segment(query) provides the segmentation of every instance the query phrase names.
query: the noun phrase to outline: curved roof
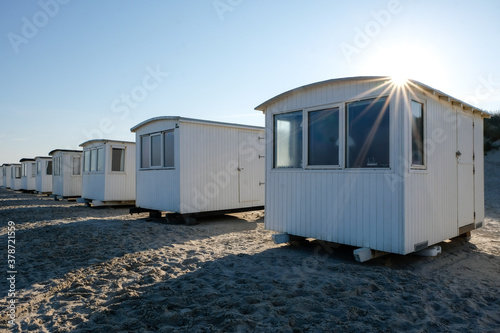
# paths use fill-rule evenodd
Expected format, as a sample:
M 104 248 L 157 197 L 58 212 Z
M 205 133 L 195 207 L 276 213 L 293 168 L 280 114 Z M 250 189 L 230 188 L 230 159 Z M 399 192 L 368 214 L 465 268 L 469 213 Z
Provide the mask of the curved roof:
M 83 147 L 89 144 L 96 143 L 113 143 L 131 144 L 135 144 L 135 142 L 129 141 L 116 140 L 102 139 L 93 139 L 84 142 L 79 145 L 81 147 Z
M 18 162 L 26 162 L 35 161 L 35 159 L 33 158 L 23 158 Z
M 263 111 L 264 113 L 267 107 L 272 104 L 295 93 L 303 91 L 307 89 L 314 88 L 337 82 L 348 81 L 362 81 L 371 80 L 378 81 L 391 80 L 391 76 L 359 76 L 357 77 L 353 77 L 339 78 L 316 82 L 295 88 L 279 94 L 255 107 L 255 110 Z M 428 92 L 442 99 L 446 99 L 454 104 L 458 104 L 463 107 L 471 109 L 473 111 L 477 111 L 486 116 L 490 116 L 489 113 L 479 108 L 462 101 L 434 88 L 415 80 L 410 79 L 407 81 L 423 90 Z
M 52 157 L 53 153 L 54 153 L 58 151 L 65 152 L 70 152 L 83 153 L 83 151 L 81 150 L 76 150 L 60 149 L 55 149 L 51 151 L 50 150 L 49 155 L 51 155 Z
M 51 159 L 51 157 L 49 156 L 37 156 L 36 155 L 35 160 L 38 159 Z
M 200 119 L 188 118 L 177 116 L 161 116 L 152 118 L 146 120 L 131 128 L 131 132 L 135 132 L 140 128 L 150 123 L 163 120 L 175 120 L 181 122 L 194 123 L 212 125 L 218 126 L 235 127 L 245 128 L 252 129 L 259 129 L 263 130 L 263 127 L 248 125 L 232 123 L 219 122 L 215 121 L 205 120 Z

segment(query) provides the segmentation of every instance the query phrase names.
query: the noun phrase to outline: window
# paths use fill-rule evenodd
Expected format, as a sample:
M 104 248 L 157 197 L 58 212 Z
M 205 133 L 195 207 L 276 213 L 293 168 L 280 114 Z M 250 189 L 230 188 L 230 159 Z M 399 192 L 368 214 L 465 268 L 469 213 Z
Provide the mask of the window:
M 97 166 L 96 171 L 103 171 L 104 169 L 104 149 L 105 148 L 101 147 L 97 149 Z
M 80 169 L 81 171 L 81 158 L 76 156 L 73 156 L 72 160 L 73 162 L 73 168 L 72 175 L 79 175 L 81 174 Z
M 21 178 L 21 166 L 16 166 L 14 167 L 15 169 L 15 178 Z
M 112 154 L 111 171 L 124 171 L 125 153 L 125 149 L 121 148 L 112 148 Z
M 156 167 L 161 166 L 161 135 L 159 134 L 157 135 L 152 135 L 151 138 L 151 165 L 152 167 Z
M 96 171 L 97 169 L 97 150 L 95 149 L 91 149 L 90 167 L 90 171 Z
M 32 177 L 36 177 L 36 173 L 37 169 L 36 163 L 31 163 L 32 168 L 31 169 L 32 173 L 31 175 Z
M 308 165 L 315 166 L 332 166 L 339 165 L 339 108 L 328 109 L 308 112 Z
M 52 161 L 46 161 L 46 173 L 47 175 L 51 175 L 52 173 Z
M 302 167 L 302 111 L 294 112 L 279 114 L 274 116 L 274 168 L 298 168 Z
M 90 150 L 86 150 L 84 151 L 83 162 L 84 162 L 83 167 L 83 171 L 85 172 L 89 172 L 90 170 Z
M 22 177 L 26 177 L 27 175 L 27 165 L 26 163 L 22 163 Z
M 61 157 L 57 157 L 53 158 L 54 167 L 53 170 L 54 173 L 52 174 L 55 176 L 59 176 L 61 173 Z
M 175 131 L 172 130 L 164 132 L 164 167 L 174 167 L 174 132 Z
M 346 168 L 389 168 L 389 107 L 387 97 L 372 99 L 347 104 L 346 145 Z
M 41 174 L 42 168 L 42 163 L 41 161 L 37 161 L 37 173 L 38 175 Z
M 149 139 L 150 139 L 149 135 L 145 135 L 147 136 L 141 136 L 141 168 L 147 168 L 150 166 L 150 162 Z
M 412 166 L 424 166 L 424 141 L 423 104 L 411 100 L 411 111 L 412 115 L 411 119 L 412 123 L 411 125 L 412 143 Z

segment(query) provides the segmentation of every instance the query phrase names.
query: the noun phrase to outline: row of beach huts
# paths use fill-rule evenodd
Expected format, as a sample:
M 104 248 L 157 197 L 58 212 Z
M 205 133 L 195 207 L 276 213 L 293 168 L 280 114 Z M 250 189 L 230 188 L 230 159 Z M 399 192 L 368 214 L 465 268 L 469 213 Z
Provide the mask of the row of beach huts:
M 262 208 L 265 204 L 267 229 L 278 231 L 272 238 L 278 243 L 310 238 L 354 246 L 357 260 L 364 261 L 386 252 L 402 254 L 422 251 L 444 240 L 459 236 L 469 237 L 472 230 L 482 226 L 484 218 L 483 119 L 491 115 L 482 110 L 417 81 L 409 80 L 403 84 L 396 84 L 388 77 L 356 77 L 322 81 L 287 91 L 255 107 L 265 114 L 265 128 L 178 117 L 158 117 L 147 120 L 130 129 L 136 136 L 135 142 L 97 139 L 81 143 L 82 150 L 53 149 L 47 157 L 22 158 L 18 163 L 2 165 L 0 184 L 11 189 L 49 193 L 57 198 L 78 197 L 78 201 L 96 205 L 134 204 L 132 211 L 150 211 L 154 217 L 166 212 L 187 216 L 211 212 L 221 213 Z

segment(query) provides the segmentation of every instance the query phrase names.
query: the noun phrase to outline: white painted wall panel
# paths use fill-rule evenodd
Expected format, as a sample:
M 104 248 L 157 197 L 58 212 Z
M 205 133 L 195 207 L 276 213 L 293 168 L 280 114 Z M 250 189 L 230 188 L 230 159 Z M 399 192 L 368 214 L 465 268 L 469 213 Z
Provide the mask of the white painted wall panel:
M 22 183 L 21 178 L 16 178 L 15 175 L 15 169 L 17 168 L 21 168 L 21 164 L 12 164 L 11 169 L 11 173 L 10 188 L 14 190 L 20 190 L 22 187 Z
M 5 175 L 6 174 L 4 181 L 4 187 L 9 188 L 11 187 L 11 173 L 12 168 L 9 164 L 9 166 L 5 166 L 6 171 Z
M 37 172 L 36 179 L 36 191 L 40 193 L 51 193 L 52 191 L 52 174 L 47 175 L 46 170 L 46 164 L 48 161 L 52 161 L 52 159 L 50 158 L 36 157 L 38 158 L 35 158 L 36 163 L 42 162 L 42 169 L 40 173 Z
M 474 180 L 475 192 L 475 196 L 474 207 L 476 215 L 475 219 L 475 223 L 484 222 L 485 213 L 484 202 L 484 159 L 483 124 L 483 120 L 480 116 L 476 114 L 474 118 L 474 138 L 475 170 Z
M 25 165 L 26 171 L 26 176 L 22 176 L 21 181 L 21 189 L 29 191 L 34 191 L 36 188 L 36 173 L 33 177 L 33 167 L 32 163 L 36 163 L 32 161 L 27 161 L 29 162 L 22 162 L 21 165 Z M 35 171 L 36 172 L 36 168 Z
M 61 162 L 61 175 L 53 175 L 52 180 L 53 194 L 65 197 L 80 197 L 82 190 L 82 163 L 80 163 L 80 175 L 73 175 L 73 157 L 80 157 L 80 161 L 82 162 L 82 152 L 77 152 L 57 151 L 52 155 L 53 159 L 53 167 L 55 167 L 54 158 L 59 156 L 62 157 Z
M 264 130 L 256 130 L 234 126 L 224 126 L 198 121 L 184 121 L 180 119 L 163 119 L 146 124 L 136 130 L 136 141 L 139 145 L 141 135 L 175 128 L 174 134 L 175 154 L 175 169 L 152 169 L 142 170 L 137 166 L 137 173 L 136 206 L 155 210 L 186 213 L 191 213 L 251 207 L 264 205 L 264 186 L 250 187 L 251 193 L 245 193 L 245 202 L 240 202 L 240 181 L 238 168 L 240 156 L 245 158 L 252 154 L 254 158 L 258 159 L 259 152 L 252 153 L 252 146 L 244 144 L 240 148 L 239 139 L 240 133 L 257 133 L 264 138 Z M 251 167 L 245 168 L 245 182 L 251 181 L 264 182 L 264 158 L 262 160 L 260 169 L 253 171 Z M 136 163 L 140 167 L 140 146 L 136 154 Z M 248 200 L 255 197 L 259 200 Z M 261 155 L 265 154 L 262 148 Z

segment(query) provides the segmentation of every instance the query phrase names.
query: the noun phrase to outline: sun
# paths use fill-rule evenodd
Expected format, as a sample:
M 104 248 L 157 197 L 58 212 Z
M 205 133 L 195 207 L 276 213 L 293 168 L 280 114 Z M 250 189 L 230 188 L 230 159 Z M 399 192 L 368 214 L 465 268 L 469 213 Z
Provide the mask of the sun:
M 409 79 L 405 74 L 394 74 L 392 75 L 391 76 L 391 81 L 394 85 L 399 86 L 404 86 L 408 83 Z

